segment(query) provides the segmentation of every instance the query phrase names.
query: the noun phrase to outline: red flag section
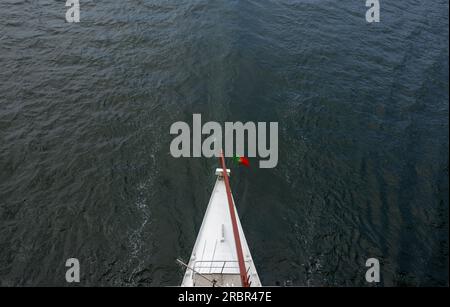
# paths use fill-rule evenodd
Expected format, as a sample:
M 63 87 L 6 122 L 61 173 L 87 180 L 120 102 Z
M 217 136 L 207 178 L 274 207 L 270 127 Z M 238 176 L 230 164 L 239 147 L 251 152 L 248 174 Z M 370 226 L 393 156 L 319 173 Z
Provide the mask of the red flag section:
M 234 155 L 236 156 L 233 156 L 233 161 L 238 164 L 241 165 L 243 165 L 247 167 L 250 167 L 249 161 L 247 157 L 243 156 L 242 157 L 238 156 Z

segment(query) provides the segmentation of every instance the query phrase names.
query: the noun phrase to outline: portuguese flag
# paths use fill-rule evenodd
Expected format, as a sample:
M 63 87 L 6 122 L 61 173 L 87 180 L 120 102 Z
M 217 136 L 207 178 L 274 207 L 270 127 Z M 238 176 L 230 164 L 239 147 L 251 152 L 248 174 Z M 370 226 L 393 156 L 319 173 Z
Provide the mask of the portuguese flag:
M 233 158 L 233 162 L 239 165 L 243 165 L 247 167 L 250 167 L 248 158 L 244 156 L 240 157 L 241 156 L 234 155 Z

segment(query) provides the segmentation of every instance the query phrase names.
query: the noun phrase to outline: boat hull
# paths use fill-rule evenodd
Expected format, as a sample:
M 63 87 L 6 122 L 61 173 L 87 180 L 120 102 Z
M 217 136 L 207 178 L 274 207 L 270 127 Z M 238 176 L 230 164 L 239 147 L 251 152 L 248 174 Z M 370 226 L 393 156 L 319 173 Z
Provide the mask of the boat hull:
M 242 286 L 234 236 L 224 179 L 219 173 L 212 194 L 189 261 L 181 286 L 191 287 L 202 286 L 219 286 L 238 287 Z M 247 276 L 251 287 L 262 286 L 254 264 L 237 212 L 233 198 L 233 208 L 235 212 L 237 222 L 237 226 L 241 243 Z

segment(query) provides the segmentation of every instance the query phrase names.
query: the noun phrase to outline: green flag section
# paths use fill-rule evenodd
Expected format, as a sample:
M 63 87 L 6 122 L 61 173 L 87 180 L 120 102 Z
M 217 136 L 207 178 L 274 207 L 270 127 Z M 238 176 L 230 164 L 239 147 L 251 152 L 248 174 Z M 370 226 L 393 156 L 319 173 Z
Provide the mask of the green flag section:
M 241 156 L 234 155 L 233 158 L 233 162 L 239 165 L 243 165 L 247 167 L 250 167 L 249 161 L 247 157 L 244 156 L 240 157 Z

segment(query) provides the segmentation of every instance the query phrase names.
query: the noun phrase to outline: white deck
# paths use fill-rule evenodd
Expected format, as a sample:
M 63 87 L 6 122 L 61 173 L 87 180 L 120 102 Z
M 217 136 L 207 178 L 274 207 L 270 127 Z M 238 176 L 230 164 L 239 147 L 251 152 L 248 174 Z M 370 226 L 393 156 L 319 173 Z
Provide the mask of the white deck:
M 181 286 L 193 287 L 198 286 L 212 286 L 211 282 L 206 279 L 215 280 L 217 286 L 241 286 L 240 275 L 237 255 L 227 197 L 225 184 L 222 177 L 218 176 L 195 244 Z M 235 206 L 234 208 L 236 215 L 246 269 L 248 273 L 250 285 L 256 287 L 261 285 L 241 224 Z

